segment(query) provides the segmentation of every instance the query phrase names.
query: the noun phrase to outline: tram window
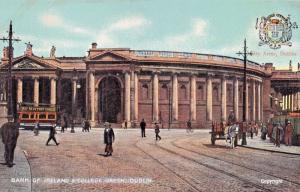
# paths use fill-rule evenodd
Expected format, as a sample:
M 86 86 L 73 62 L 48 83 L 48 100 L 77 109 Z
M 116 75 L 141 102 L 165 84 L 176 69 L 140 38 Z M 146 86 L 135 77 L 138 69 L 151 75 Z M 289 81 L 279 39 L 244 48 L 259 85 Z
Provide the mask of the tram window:
M 22 118 L 29 118 L 29 115 L 27 114 L 22 114 Z
M 39 117 L 39 119 L 46 119 L 46 115 L 44 114 L 40 114 Z
M 55 119 L 55 115 L 53 114 L 49 114 L 48 117 L 48 119 Z
M 31 114 L 30 117 L 32 119 L 34 119 L 34 114 Z

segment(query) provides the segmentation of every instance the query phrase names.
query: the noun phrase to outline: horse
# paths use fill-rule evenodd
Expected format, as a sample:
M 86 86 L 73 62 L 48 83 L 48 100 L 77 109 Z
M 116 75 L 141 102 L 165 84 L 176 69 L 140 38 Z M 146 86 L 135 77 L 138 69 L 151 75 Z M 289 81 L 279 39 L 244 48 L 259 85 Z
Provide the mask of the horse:
M 227 141 L 229 138 L 229 142 L 232 149 L 236 146 L 234 146 L 235 140 L 237 138 L 235 138 L 239 131 L 239 126 L 238 124 L 234 124 L 230 126 L 226 126 L 224 130 L 224 135 L 227 146 L 228 146 L 228 141 Z

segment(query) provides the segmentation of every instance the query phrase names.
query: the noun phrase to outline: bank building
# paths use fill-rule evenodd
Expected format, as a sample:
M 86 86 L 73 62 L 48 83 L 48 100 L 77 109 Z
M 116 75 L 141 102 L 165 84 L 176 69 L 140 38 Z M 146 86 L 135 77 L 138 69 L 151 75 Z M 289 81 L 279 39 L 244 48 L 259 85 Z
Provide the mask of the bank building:
M 78 125 L 85 119 L 90 120 L 93 126 L 98 126 L 107 121 L 111 122 L 115 126 L 119 126 L 126 121 L 129 127 L 138 127 L 142 118 L 150 125 L 155 122 L 159 122 L 165 128 L 185 128 L 187 120 L 191 120 L 193 127 L 198 128 L 205 128 L 213 121 L 227 120 L 229 113 L 233 111 L 238 121 L 242 121 L 243 95 L 243 69 L 244 65 L 242 59 L 218 55 L 182 52 L 137 50 L 132 50 L 128 48 L 100 48 L 93 42 L 87 56 L 77 57 L 55 57 L 55 50 L 51 50 L 50 57 L 42 57 L 34 54 L 33 46 L 28 44 L 23 55 L 14 57 L 12 62 L 13 90 L 12 94 L 14 108 L 17 109 L 19 103 L 30 103 L 37 106 L 45 104 L 59 108 L 59 119 L 63 116 L 69 121 L 73 119 Z M 290 64 L 289 69 L 283 70 L 276 70 L 272 63 L 262 64 L 247 60 L 246 111 L 246 121 L 265 122 L 276 113 L 294 111 L 298 110 L 300 106 L 300 72 L 298 63 L 298 71 L 293 71 Z M 1 72 L 0 95 L 1 119 L 5 117 L 7 94 L 8 47 L 4 47 L 0 67 Z

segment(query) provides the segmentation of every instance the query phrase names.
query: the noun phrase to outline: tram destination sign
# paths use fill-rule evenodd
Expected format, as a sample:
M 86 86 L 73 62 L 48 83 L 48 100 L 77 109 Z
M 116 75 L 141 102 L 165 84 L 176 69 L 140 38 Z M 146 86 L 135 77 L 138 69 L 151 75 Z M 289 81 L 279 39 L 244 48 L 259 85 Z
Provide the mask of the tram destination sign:
M 25 106 L 21 106 L 19 109 L 19 111 L 26 111 L 41 112 L 54 112 L 56 111 L 55 107 L 41 107 Z

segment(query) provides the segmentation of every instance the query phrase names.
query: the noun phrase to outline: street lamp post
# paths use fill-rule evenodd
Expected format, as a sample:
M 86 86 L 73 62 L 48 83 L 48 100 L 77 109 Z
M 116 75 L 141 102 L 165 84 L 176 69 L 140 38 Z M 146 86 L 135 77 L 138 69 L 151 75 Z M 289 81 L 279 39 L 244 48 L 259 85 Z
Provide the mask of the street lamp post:
M 253 56 L 252 55 L 254 54 L 251 52 L 247 52 L 246 38 L 244 41 L 244 48 L 243 52 L 240 52 L 240 51 L 236 54 L 241 55 L 242 55 L 244 60 L 243 80 L 243 122 L 242 139 L 242 145 L 247 145 L 246 137 L 246 133 L 245 129 L 247 124 L 246 119 L 246 86 L 247 86 L 246 83 L 247 64 L 247 55 Z

